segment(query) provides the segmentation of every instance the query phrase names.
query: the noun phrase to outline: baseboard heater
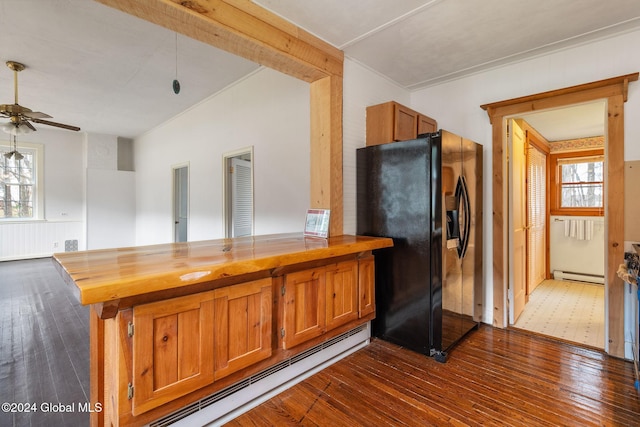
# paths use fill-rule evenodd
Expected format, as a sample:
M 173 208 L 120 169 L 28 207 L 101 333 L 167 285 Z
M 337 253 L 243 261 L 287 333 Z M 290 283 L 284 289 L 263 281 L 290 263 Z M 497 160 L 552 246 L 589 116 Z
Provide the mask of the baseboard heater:
M 604 276 L 579 273 L 562 271 L 558 270 L 554 270 L 553 274 L 554 280 L 564 280 L 586 282 L 593 283 L 604 284 Z
M 271 367 L 225 389 L 221 390 L 190 405 L 149 424 L 145 427 L 185 427 L 197 425 L 218 426 L 230 421 L 245 412 L 319 371 L 367 345 L 370 337 L 369 323 L 366 323 L 281 362 Z

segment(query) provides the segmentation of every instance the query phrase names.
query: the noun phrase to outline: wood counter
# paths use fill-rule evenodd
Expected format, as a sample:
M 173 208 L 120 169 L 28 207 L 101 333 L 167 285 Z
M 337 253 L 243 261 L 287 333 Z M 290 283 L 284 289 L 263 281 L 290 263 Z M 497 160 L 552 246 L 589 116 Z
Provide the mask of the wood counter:
M 91 403 L 101 403 L 104 411 L 92 414 L 91 425 L 142 425 L 150 422 L 335 336 L 369 321 L 375 317 L 374 266 L 372 251 L 392 246 L 392 239 L 344 235 L 326 239 L 306 238 L 296 233 L 54 254 L 54 263 L 67 282 L 77 287 L 80 303 L 91 306 Z
M 78 287 L 80 302 L 84 305 L 105 303 L 109 305 L 102 317 L 111 317 L 116 309 L 142 302 L 146 302 L 223 286 L 239 280 L 272 276 L 277 270 L 296 265 L 393 246 L 392 239 L 345 235 L 324 239 L 303 237 L 301 233 L 290 233 L 204 241 L 164 244 L 136 247 L 61 253 L 54 254 L 54 262 L 64 279 Z M 207 286 L 193 287 L 200 284 Z M 101 305 L 98 311 L 102 313 Z

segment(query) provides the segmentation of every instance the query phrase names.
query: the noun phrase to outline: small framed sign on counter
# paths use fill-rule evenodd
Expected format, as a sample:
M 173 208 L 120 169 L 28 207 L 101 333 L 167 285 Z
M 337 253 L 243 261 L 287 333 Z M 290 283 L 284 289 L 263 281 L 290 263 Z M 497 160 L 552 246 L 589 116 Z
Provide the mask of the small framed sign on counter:
M 306 216 L 304 236 L 327 238 L 329 229 L 330 210 L 322 209 L 309 209 L 307 212 Z

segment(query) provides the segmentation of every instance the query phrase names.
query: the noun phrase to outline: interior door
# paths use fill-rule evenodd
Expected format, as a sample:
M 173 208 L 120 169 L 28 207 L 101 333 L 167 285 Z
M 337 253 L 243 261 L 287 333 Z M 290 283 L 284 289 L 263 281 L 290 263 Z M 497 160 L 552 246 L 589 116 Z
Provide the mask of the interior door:
M 525 137 L 522 127 L 514 120 L 510 119 L 508 127 L 508 140 L 510 157 L 509 167 L 512 178 L 509 187 L 509 194 L 511 201 L 510 223 L 513 231 L 510 254 L 512 266 L 509 283 L 509 323 L 514 324 L 522 312 L 526 303 L 527 275 L 527 253 L 526 249 L 527 235 L 526 183 L 526 170 Z
M 546 178 L 547 174 L 546 163 L 547 159 L 546 154 L 539 150 L 535 145 L 528 143 L 527 158 L 527 170 L 528 180 L 527 185 L 528 223 L 529 227 L 527 232 L 528 252 L 528 296 L 546 277 Z
M 231 181 L 232 233 L 232 237 L 239 237 L 252 235 L 253 229 L 253 201 L 252 178 L 251 161 L 239 158 L 231 158 Z
M 173 167 L 174 193 L 174 242 L 186 242 L 188 238 L 188 207 L 189 203 L 188 194 L 188 166 Z

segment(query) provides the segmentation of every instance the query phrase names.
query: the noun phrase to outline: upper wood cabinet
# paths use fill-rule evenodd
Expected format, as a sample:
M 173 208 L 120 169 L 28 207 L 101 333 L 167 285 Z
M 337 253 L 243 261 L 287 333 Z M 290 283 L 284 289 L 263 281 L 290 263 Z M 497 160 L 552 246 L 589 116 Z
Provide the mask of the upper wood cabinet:
M 432 133 L 438 131 L 436 120 L 422 114 L 418 114 L 418 128 L 417 135 L 428 133 Z
M 390 101 L 385 103 L 367 107 L 366 112 L 366 146 L 377 145 L 397 141 L 414 139 L 420 134 L 434 132 L 437 130 L 437 122 L 433 119 L 417 112 L 394 101 Z
M 213 356 L 214 340 L 214 291 L 201 293 L 137 306 L 133 308 L 133 326 L 128 329 L 133 335 L 133 347 L 132 414 L 137 415 L 191 392 L 214 381 L 214 360 Z

